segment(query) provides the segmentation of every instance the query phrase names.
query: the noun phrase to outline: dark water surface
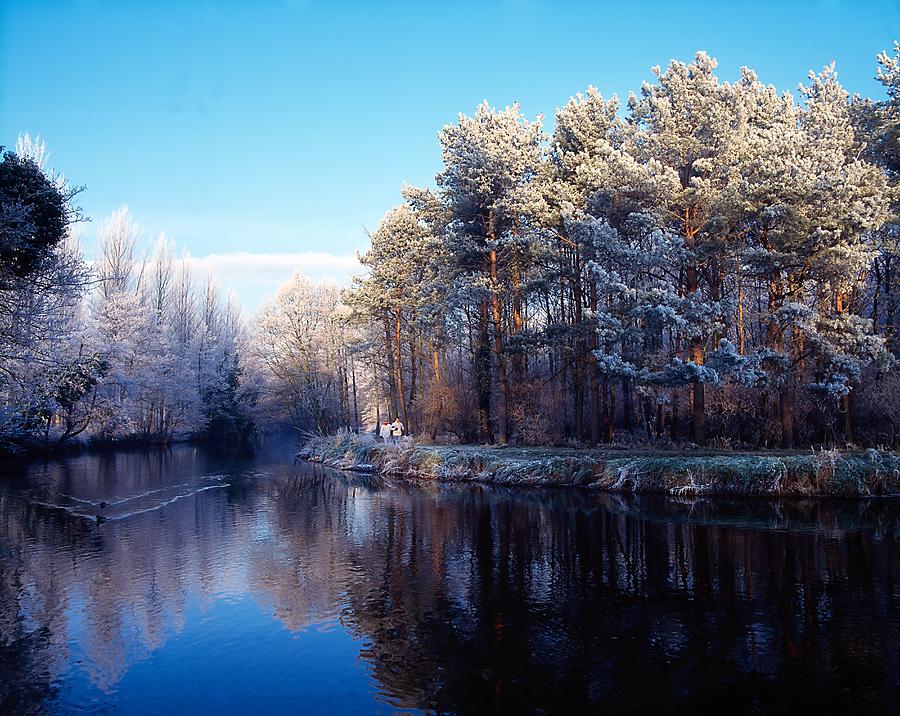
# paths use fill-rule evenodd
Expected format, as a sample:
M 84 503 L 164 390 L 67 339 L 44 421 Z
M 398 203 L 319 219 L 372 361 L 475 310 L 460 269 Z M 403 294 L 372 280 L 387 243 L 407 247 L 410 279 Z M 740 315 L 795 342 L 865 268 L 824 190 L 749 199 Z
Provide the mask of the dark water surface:
M 190 446 L 165 452 L 86 455 L 59 462 L 0 467 L 0 708 L 3 712 L 200 713 L 383 713 L 425 711 L 480 713 L 686 712 L 899 713 L 900 706 L 900 501 L 808 502 L 679 500 L 465 486 L 386 485 L 322 468 L 292 464 L 287 450 L 248 461 L 211 457 Z

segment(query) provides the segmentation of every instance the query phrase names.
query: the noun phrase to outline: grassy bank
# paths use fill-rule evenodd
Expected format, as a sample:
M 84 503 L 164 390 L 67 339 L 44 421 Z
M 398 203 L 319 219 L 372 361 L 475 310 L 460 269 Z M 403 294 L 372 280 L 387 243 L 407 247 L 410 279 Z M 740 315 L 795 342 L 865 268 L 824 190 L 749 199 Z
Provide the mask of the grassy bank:
M 313 437 L 306 445 L 304 457 L 331 467 L 410 478 L 456 481 L 472 481 L 525 486 L 579 486 L 598 490 L 636 492 L 663 492 L 674 495 L 725 494 L 735 495 L 824 496 L 859 496 L 900 494 L 900 454 L 873 450 L 842 452 L 834 450 L 781 453 L 763 453 L 552 449 L 536 448 L 501 448 L 486 446 L 429 446 L 410 443 L 388 448 L 368 437 L 345 436 Z

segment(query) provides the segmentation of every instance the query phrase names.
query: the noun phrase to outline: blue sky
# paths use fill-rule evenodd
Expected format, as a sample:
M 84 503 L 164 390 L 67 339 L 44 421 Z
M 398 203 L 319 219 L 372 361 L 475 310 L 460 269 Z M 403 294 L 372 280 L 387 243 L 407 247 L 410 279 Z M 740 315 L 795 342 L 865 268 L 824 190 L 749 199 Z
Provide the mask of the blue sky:
M 842 82 L 850 91 L 877 97 L 884 96 L 874 79 L 875 55 L 900 37 L 900 3 L 839 1 L 675 3 L 510 1 L 504 2 L 327 2 L 316 0 L 225 2 L 0 1 L 0 144 L 13 145 L 19 130 L 42 135 L 52 152 L 51 163 L 85 189 L 80 203 L 93 220 L 82 232 L 87 253 L 92 251 L 99 219 L 126 203 L 148 238 L 164 230 L 180 246 L 221 274 L 251 310 L 297 267 L 314 275 L 346 276 L 354 252 L 366 246 L 365 228 L 374 229 L 384 212 L 399 201 L 401 183 L 428 184 L 440 166 L 437 130 L 484 99 L 499 107 L 519 100 L 526 115 L 544 114 L 551 121 L 555 109 L 589 84 L 623 97 L 650 78 L 650 67 L 705 49 L 719 60 L 719 77 L 734 80 L 741 65 L 754 67 L 762 80 L 791 91 L 808 73 L 835 59 Z

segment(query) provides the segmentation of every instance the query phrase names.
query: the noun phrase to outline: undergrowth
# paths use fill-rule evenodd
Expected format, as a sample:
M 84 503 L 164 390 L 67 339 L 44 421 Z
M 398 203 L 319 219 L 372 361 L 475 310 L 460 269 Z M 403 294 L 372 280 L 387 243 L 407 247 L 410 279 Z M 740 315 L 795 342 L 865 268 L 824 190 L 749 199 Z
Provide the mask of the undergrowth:
M 746 453 L 704 455 L 635 453 L 596 450 L 502 449 L 492 447 L 415 445 L 410 438 L 388 447 L 368 436 L 345 435 L 310 438 L 306 446 L 310 459 L 336 468 L 415 478 L 454 481 L 475 481 L 514 485 L 568 485 L 608 491 L 663 492 L 676 496 L 719 494 L 806 496 L 831 495 L 847 496 L 900 494 L 900 454 L 872 449 L 849 452 L 829 450 L 782 454 Z

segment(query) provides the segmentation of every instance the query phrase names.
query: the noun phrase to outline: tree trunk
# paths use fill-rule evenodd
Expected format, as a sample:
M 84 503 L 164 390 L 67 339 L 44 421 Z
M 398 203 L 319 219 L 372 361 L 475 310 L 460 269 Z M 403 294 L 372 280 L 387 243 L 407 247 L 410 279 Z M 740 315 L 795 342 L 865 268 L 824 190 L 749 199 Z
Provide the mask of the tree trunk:
M 513 316 L 513 335 L 517 336 L 522 333 L 524 326 L 522 307 L 521 282 L 521 274 L 517 266 L 513 268 L 512 276 L 513 288 L 513 300 L 512 304 Z M 512 361 L 513 377 L 516 384 L 521 385 L 524 380 L 525 368 L 525 353 L 521 346 L 516 346 L 516 349 L 512 356 Z
M 419 369 L 419 356 L 420 352 L 417 348 L 413 332 L 409 337 L 410 362 L 409 400 L 406 408 L 408 413 L 409 420 L 406 424 L 409 433 L 414 434 L 418 431 L 417 404 L 417 396 Z
M 672 389 L 671 406 L 670 437 L 673 442 L 677 442 L 679 438 L 680 425 L 679 424 L 679 404 L 680 394 L 678 389 Z
M 695 378 L 692 382 L 692 405 L 691 438 L 693 442 L 699 445 L 705 444 L 705 384 L 700 380 Z M 689 360 L 698 366 L 702 366 L 704 362 L 704 354 L 701 336 L 694 336 L 690 338 L 689 351 Z M 697 272 L 695 267 L 689 267 L 686 272 L 688 283 L 688 293 L 695 293 L 698 289 Z
M 351 370 L 353 402 L 354 418 L 354 432 L 359 434 L 360 426 L 357 386 L 355 371 L 355 362 L 351 355 L 350 363 Z
M 395 330 L 394 339 L 396 355 L 397 395 L 399 404 L 399 413 L 405 426 L 409 425 L 407 406 L 404 383 L 403 373 L 401 323 L 401 309 L 397 307 L 394 320 Z
M 743 297 L 743 282 L 741 270 L 741 263 L 739 257 L 736 262 L 737 282 L 738 304 L 738 331 L 739 355 L 745 355 L 745 337 L 744 320 Z
M 884 278 L 885 294 L 884 298 L 885 308 L 884 332 L 886 339 L 886 348 L 893 352 L 895 347 L 894 343 L 895 323 L 895 296 L 896 292 L 894 288 L 892 273 L 892 269 L 894 269 L 894 258 L 887 254 L 884 258 Z
M 591 444 L 596 445 L 600 440 L 601 435 L 600 430 L 601 421 L 600 410 L 600 383 L 597 371 L 597 359 L 594 352 L 598 349 L 596 326 L 591 325 L 591 337 L 589 342 L 588 365 L 590 384 L 591 408 Z M 590 281 L 590 304 L 592 315 L 596 316 L 598 304 L 597 290 L 595 282 Z
M 794 434 L 791 399 L 788 385 L 782 385 L 779 391 L 779 410 L 781 426 L 781 448 L 790 449 L 794 447 Z
M 479 416 L 479 423 L 478 427 L 481 437 L 488 442 L 494 442 L 491 430 L 490 400 L 491 394 L 491 373 L 488 320 L 488 301 L 482 301 L 479 306 L 477 339 L 474 357 L 474 367 L 476 386 L 476 394 Z
M 574 414 L 575 426 L 575 438 L 580 441 L 584 438 L 585 369 L 587 346 L 583 332 L 584 328 L 583 293 L 581 282 L 582 273 L 580 254 L 576 246 L 574 253 L 570 283 L 570 288 L 573 312 L 573 325 L 575 333 L 575 355 L 573 375 Z
M 692 382 L 692 405 L 691 438 L 693 442 L 699 445 L 705 444 L 705 387 L 703 382 L 695 378 Z M 704 353 L 702 336 L 696 335 L 691 337 L 689 345 L 689 360 L 698 366 L 702 366 L 704 362 Z M 692 294 L 698 291 L 699 287 L 697 267 L 690 263 L 686 268 L 685 272 L 688 294 Z M 693 233 L 689 230 L 685 245 L 689 249 L 694 249 L 694 242 Z M 686 218 L 690 213 L 686 211 Z
M 878 258 L 873 260 L 873 268 L 875 276 L 875 284 L 872 299 L 872 308 L 871 317 L 873 334 L 877 335 L 879 331 L 879 300 L 882 280 Z
M 852 415 L 852 405 L 851 394 L 848 393 L 841 398 L 841 409 L 843 420 L 844 436 L 846 444 L 850 444 L 854 442 L 854 433 Z
M 399 413 L 399 407 L 397 393 L 395 358 L 392 334 L 388 319 L 385 319 L 385 344 L 388 366 L 388 393 L 387 397 L 388 401 L 387 410 L 388 414 L 393 413 L 394 418 Z
M 432 341 L 431 355 L 433 383 L 440 384 L 442 379 L 441 375 L 440 354 L 438 345 L 436 341 Z
M 623 401 L 623 412 L 624 428 L 626 432 L 630 433 L 633 429 L 634 418 L 633 415 L 633 403 L 632 384 L 630 378 L 623 378 L 621 382 Z
M 605 387 L 603 392 L 604 398 L 604 438 L 607 443 L 612 442 L 614 433 L 614 428 L 616 408 L 616 396 L 614 384 L 608 383 L 604 380 Z
M 498 443 L 505 446 L 508 442 L 509 392 L 509 383 L 503 346 L 502 319 L 498 276 L 497 255 L 496 249 L 491 249 L 490 254 L 491 305 L 493 328 L 493 337 L 494 357 L 497 365 L 498 377 Z
M 645 395 L 642 402 L 643 412 L 643 419 L 648 440 L 652 440 L 653 436 L 653 420 L 654 416 L 652 408 L 652 403 L 649 396 Z
M 580 441 L 584 438 L 584 414 L 585 382 L 584 378 L 585 366 L 585 349 L 584 342 L 579 339 L 577 349 L 574 371 L 575 425 L 575 438 Z
M 768 291 L 768 314 L 767 337 L 770 349 L 777 354 L 783 350 L 783 337 L 775 317 L 777 312 L 783 304 L 784 296 L 784 290 L 780 272 L 776 272 L 770 279 Z M 780 443 L 783 448 L 793 447 L 793 428 L 792 405 L 789 390 L 787 383 L 790 379 L 789 375 L 780 376 L 782 383 L 779 389 L 779 418 L 781 430 L 781 439 Z

